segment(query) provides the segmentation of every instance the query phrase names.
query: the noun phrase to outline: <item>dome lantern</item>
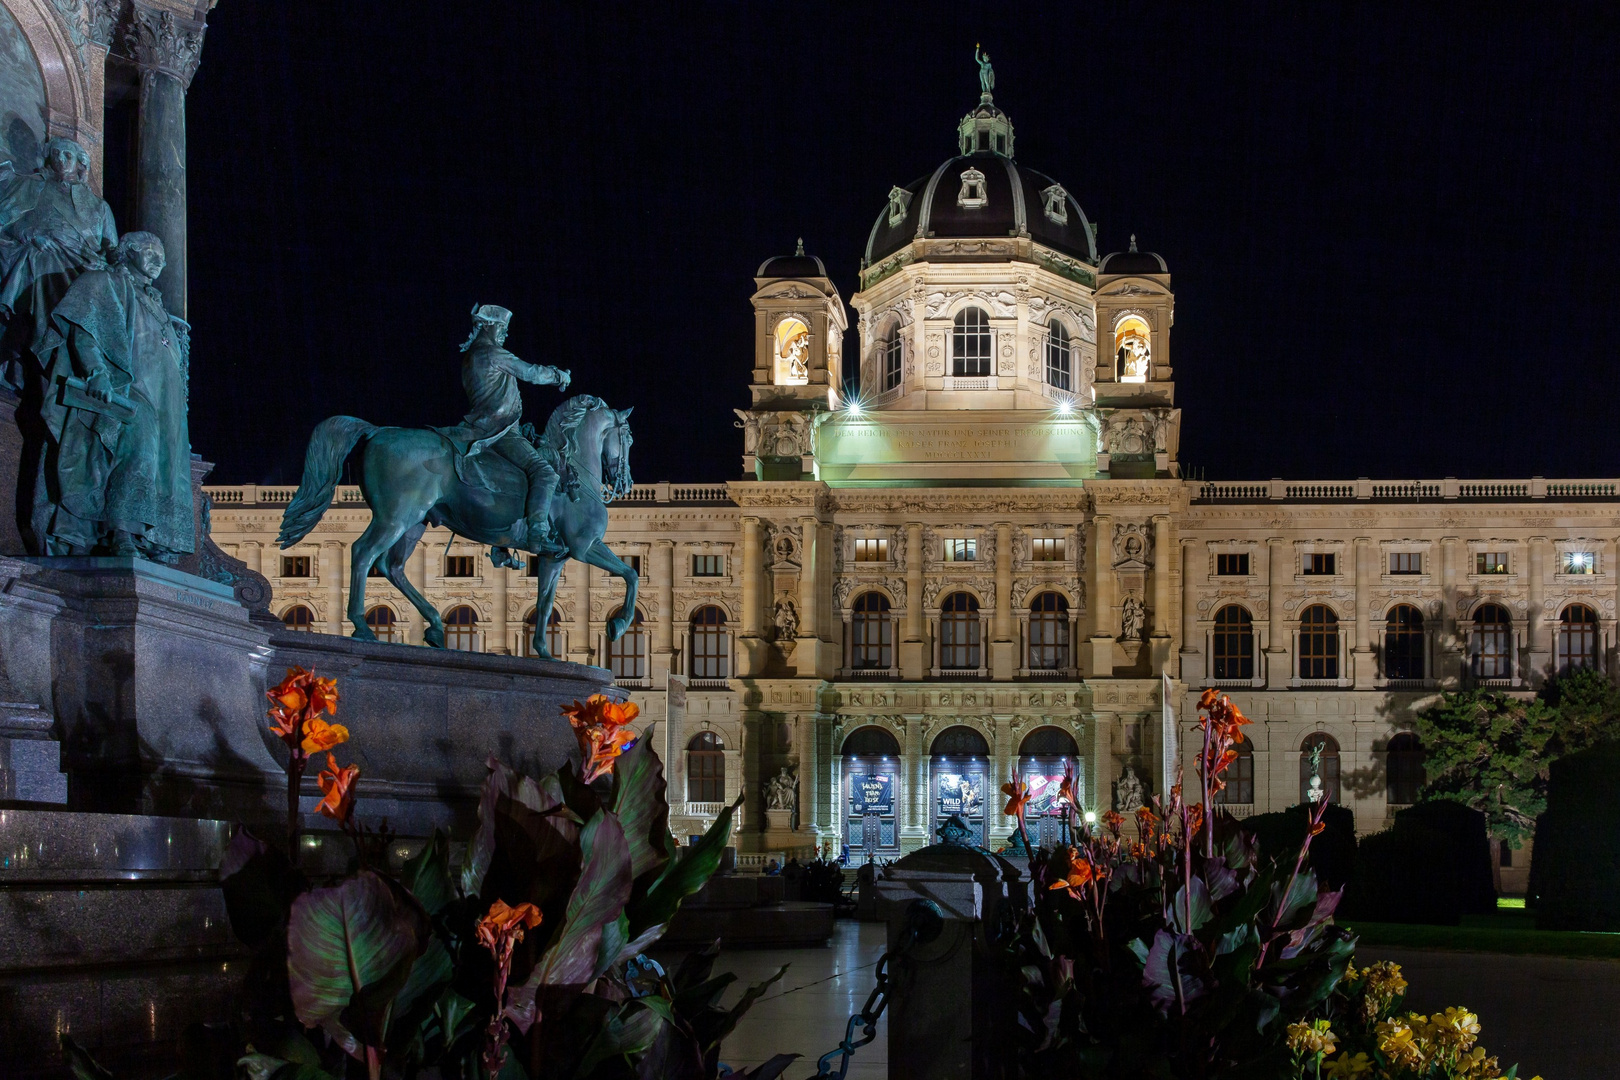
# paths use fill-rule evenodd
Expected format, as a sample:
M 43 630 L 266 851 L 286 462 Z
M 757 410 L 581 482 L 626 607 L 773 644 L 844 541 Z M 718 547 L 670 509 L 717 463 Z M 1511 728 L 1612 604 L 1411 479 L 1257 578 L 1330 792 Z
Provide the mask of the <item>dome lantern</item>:
M 964 155 L 988 152 L 1011 158 L 1013 154 L 1013 128 L 1009 118 L 993 102 L 994 75 L 988 54 L 981 54 L 976 46 L 975 57 L 980 69 L 981 101 L 959 122 L 959 154 Z

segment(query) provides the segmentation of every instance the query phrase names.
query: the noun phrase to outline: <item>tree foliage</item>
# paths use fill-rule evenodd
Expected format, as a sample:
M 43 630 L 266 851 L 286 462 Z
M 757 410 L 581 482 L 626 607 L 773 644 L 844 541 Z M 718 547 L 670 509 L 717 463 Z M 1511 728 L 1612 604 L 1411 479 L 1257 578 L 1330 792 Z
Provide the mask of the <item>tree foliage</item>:
M 1533 833 L 1536 818 L 1545 810 L 1550 766 L 1561 757 L 1620 736 L 1620 690 L 1597 670 L 1581 669 L 1549 680 L 1533 699 L 1493 690 L 1475 688 L 1442 694 L 1440 701 L 1417 714 L 1416 732 L 1424 746 L 1427 781 L 1421 797 L 1459 802 L 1485 814 L 1491 834 L 1517 846 Z

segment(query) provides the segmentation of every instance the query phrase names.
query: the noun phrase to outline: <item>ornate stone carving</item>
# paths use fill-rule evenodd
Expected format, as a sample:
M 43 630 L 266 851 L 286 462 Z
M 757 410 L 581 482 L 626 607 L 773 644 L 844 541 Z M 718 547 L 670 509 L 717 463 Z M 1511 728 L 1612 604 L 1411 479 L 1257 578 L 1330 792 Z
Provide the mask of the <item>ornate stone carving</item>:
M 1139 596 L 1129 595 L 1124 598 L 1121 611 L 1121 640 L 1130 641 L 1141 640 L 1145 627 L 1145 604 Z
M 158 71 L 176 78 L 187 89 L 199 65 L 206 26 L 200 23 L 181 23 L 170 10 L 150 8 L 140 3 L 134 3 L 125 39 L 131 57 L 142 69 Z
M 1153 536 L 1151 528 L 1144 523 L 1126 522 L 1115 524 L 1113 538 L 1114 562 L 1115 566 L 1131 562 L 1146 564 L 1151 561 L 1153 549 Z

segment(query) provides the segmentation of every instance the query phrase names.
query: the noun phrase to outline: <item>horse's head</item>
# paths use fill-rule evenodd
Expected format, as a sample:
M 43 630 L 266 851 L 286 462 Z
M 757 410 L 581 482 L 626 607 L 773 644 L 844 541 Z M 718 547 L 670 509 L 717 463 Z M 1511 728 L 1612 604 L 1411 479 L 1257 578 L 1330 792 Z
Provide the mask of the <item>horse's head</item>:
M 622 410 L 607 408 L 608 424 L 604 428 L 601 449 L 601 475 L 603 480 L 602 489 L 604 501 L 611 501 L 629 493 L 633 484 L 629 462 L 629 452 L 634 439 L 628 421 L 633 407 Z

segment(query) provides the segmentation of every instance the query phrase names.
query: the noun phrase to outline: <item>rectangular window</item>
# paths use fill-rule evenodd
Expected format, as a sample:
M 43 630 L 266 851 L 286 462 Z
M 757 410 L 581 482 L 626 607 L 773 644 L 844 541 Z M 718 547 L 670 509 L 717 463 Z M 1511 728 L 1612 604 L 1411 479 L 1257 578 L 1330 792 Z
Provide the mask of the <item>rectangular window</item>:
M 885 393 L 900 386 L 902 381 L 903 341 L 898 327 L 893 332 L 891 337 L 884 343 L 882 388 Z
M 976 561 L 976 538 L 945 538 L 942 543 L 942 557 L 945 562 L 971 562 Z
M 1248 576 L 1250 572 L 1249 567 L 1249 553 L 1229 553 L 1216 555 L 1216 571 L 1218 576 Z
M 721 577 L 725 576 L 724 555 L 693 555 L 692 577 Z
M 641 557 L 638 555 L 619 555 L 620 560 L 628 565 L 631 570 L 639 576 L 641 573 Z
M 281 578 L 307 578 L 311 576 L 311 558 L 307 556 L 283 556 L 281 560 Z
M 1476 554 L 1476 574 L 1509 574 L 1509 569 L 1508 555 L 1504 552 L 1481 552 Z
M 856 537 L 855 542 L 855 561 L 859 563 L 869 563 L 886 562 L 888 558 L 888 539 L 879 537 Z
M 1065 539 L 1060 537 L 1048 537 L 1032 539 L 1032 560 L 1036 562 L 1060 562 L 1065 560 L 1066 556 L 1065 550 L 1066 546 Z
M 448 578 L 471 578 L 476 577 L 476 556 L 452 555 L 446 557 L 444 576 Z
M 1320 576 L 1331 576 L 1336 574 L 1336 557 L 1334 553 L 1311 553 L 1304 556 L 1303 573 L 1307 575 Z
M 1393 575 L 1414 575 L 1421 574 L 1421 553 L 1411 552 L 1391 552 L 1390 556 L 1389 573 Z
M 1569 551 L 1562 554 L 1562 573 L 1568 575 L 1587 575 L 1596 573 L 1595 553 L 1588 551 Z

